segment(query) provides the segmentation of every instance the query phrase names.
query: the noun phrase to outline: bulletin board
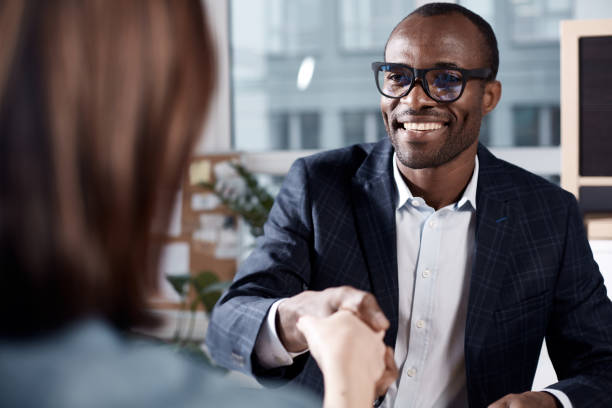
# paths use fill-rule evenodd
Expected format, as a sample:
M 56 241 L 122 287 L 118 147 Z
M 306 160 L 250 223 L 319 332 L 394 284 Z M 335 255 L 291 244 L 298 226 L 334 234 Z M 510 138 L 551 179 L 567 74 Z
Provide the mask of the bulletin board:
M 562 21 L 561 26 L 561 149 L 562 155 L 561 186 L 576 196 L 583 214 L 589 239 L 612 239 L 612 120 L 612 55 L 612 20 Z
M 181 184 L 181 189 L 177 197 L 175 208 L 172 215 L 167 236 L 163 237 L 162 253 L 160 263 L 160 292 L 151 301 L 152 307 L 162 309 L 171 309 L 180 307 L 180 298 L 165 280 L 165 275 L 190 273 L 194 274 L 204 271 L 211 271 L 217 275 L 221 281 L 229 281 L 233 279 L 237 266 L 237 258 L 239 254 L 238 217 L 223 205 L 218 198 L 211 190 L 201 186 L 201 182 L 215 184 L 215 166 L 222 162 L 239 160 L 239 154 L 197 155 L 191 159 Z

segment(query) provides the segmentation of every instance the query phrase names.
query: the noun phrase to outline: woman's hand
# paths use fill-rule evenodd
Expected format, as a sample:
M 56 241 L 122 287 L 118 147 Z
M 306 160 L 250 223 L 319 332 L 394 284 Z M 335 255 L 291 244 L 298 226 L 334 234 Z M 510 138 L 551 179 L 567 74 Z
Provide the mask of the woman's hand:
M 384 393 L 391 384 L 397 377 L 397 369 L 394 362 L 392 350 L 384 345 L 383 339 L 384 331 L 375 332 L 351 312 L 345 310 L 341 310 L 325 318 L 310 316 L 301 317 L 297 323 L 297 327 L 307 340 L 309 350 L 317 362 L 324 376 L 325 388 L 324 407 L 371 407 L 377 393 Z

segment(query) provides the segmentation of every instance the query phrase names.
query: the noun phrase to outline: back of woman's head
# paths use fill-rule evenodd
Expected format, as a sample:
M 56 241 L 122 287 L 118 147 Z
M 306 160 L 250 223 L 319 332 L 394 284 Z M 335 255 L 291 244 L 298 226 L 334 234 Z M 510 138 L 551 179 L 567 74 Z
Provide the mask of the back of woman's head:
M 0 305 L 2 321 L 1 336 L 30 335 L 55 328 L 86 315 L 97 314 L 121 328 L 149 322 L 145 300 L 157 284 L 157 248 L 150 238 L 153 218 L 165 225 L 184 164 L 201 129 L 214 78 L 214 55 L 199 0 L 137 0 L 121 1 L 94 0 L 14 1 L 0 4 L 0 37 L 4 39 L 0 52 Z

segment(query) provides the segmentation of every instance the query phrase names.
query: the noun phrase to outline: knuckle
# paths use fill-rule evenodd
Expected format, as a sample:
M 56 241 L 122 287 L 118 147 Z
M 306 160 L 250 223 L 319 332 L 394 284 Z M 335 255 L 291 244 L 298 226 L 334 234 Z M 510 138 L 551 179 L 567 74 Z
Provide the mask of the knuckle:
M 371 293 L 367 292 L 362 292 L 362 297 L 361 299 L 362 303 L 376 303 L 376 301 L 374 297 Z

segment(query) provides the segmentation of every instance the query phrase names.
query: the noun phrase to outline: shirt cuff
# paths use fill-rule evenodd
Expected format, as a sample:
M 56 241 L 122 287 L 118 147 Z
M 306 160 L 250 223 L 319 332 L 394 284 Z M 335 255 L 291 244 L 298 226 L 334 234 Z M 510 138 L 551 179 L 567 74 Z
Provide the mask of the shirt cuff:
M 562 407 L 565 408 L 573 408 L 572 404 L 570 400 L 566 394 L 562 391 L 555 389 L 550 388 L 546 388 L 539 391 L 550 393 L 548 394 L 550 394 L 554 396 L 560 402 Z
M 278 305 L 286 299 L 281 299 L 273 303 L 269 310 L 266 320 L 260 329 L 256 340 L 255 349 L 255 353 L 261 365 L 264 369 L 270 369 L 292 365 L 295 357 L 308 352 L 308 349 L 295 353 L 287 351 L 279 338 L 276 329 L 276 317 Z

